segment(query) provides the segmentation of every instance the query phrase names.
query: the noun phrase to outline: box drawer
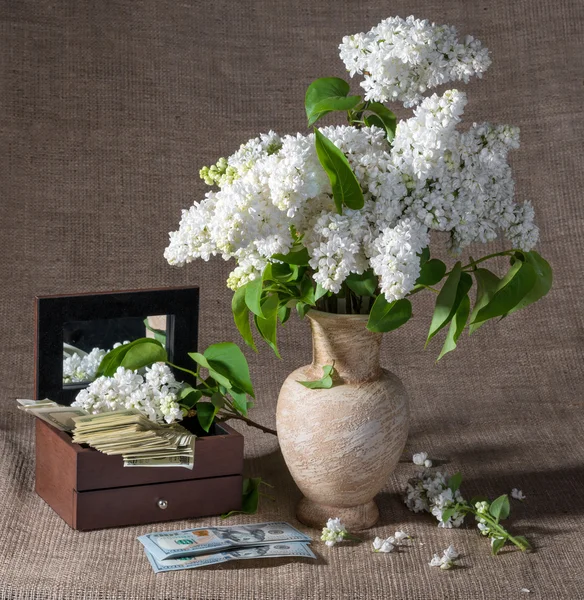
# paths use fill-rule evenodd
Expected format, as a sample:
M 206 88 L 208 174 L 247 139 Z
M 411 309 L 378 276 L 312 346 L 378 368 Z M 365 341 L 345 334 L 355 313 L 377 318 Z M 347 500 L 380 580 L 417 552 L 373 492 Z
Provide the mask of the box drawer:
M 211 478 L 118 488 L 106 490 L 86 491 L 73 491 L 73 528 L 83 530 L 151 523 L 215 515 L 241 508 L 242 496 L 242 475 Z

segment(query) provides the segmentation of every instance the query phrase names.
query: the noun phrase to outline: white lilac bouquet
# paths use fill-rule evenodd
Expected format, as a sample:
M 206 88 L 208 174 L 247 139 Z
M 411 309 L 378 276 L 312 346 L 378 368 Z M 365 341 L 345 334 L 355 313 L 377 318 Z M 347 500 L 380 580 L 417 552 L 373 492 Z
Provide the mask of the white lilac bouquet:
M 425 289 L 438 295 L 427 341 L 451 323 L 441 355 L 453 349 L 467 322 L 471 333 L 489 319 L 503 317 L 538 300 L 550 290 L 552 279 L 551 266 L 533 249 L 539 238 L 531 203 L 516 203 L 508 152 L 520 146 L 517 127 L 479 123 L 459 128 L 468 97 L 456 88 L 428 95 L 435 86 L 482 76 L 490 64 L 488 50 L 470 35 L 459 41 L 455 28 L 422 20 L 394 17 L 383 21 L 367 33 L 344 37 L 339 53 L 351 76 L 362 75 L 365 96 L 351 95 L 349 83 L 333 76 L 316 80 L 307 89 L 305 102 L 309 128 L 328 113 L 340 112 L 348 117 L 348 124 L 313 128 L 313 132 L 282 136 L 271 131 L 245 143 L 231 156 L 201 170 L 201 177 L 214 188 L 182 214 L 179 230 L 171 233 L 165 257 L 172 266 L 218 255 L 237 262 L 226 283 L 235 292 L 232 307 L 236 324 L 245 341 L 255 349 L 249 318 L 252 312 L 258 332 L 277 352 L 276 335 L 278 321 L 284 324 L 294 306 L 302 317 L 311 308 L 332 312 L 369 314 L 368 329 L 379 332 L 392 331 L 412 317 L 411 296 Z M 447 268 L 444 262 L 430 257 L 431 232 L 445 234 L 453 256 L 476 242 L 488 243 L 503 234 L 511 248 Z M 503 278 L 482 266 L 483 261 L 498 256 L 507 256 L 512 264 Z M 399 102 L 414 109 L 411 117 L 398 122 L 387 102 Z M 469 294 L 474 279 L 478 287 L 472 311 Z

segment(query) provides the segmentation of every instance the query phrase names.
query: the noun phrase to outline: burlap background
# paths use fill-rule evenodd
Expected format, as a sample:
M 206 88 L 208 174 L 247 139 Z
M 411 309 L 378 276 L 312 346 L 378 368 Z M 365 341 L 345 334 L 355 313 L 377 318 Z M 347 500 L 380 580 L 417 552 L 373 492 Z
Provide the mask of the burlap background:
M 536 598 L 583 598 L 584 445 L 582 441 L 583 408 L 582 199 L 584 6 L 580 0 L 456 1 L 272 1 L 3 0 L 0 5 L 0 188 L 2 196 L 0 275 L 0 384 L 0 593 L 3 598 L 167 598 L 234 599 L 340 598 L 481 599 L 524 597 L 524 587 Z M 342 35 L 365 30 L 386 16 L 411 14 L 454 25 L 481 38 L 492 51 L 493 65 L 484 79 L 470 84 L 467 119 L 514 123 L 522 128 L 522 148 L 513 155 L 519 197 L 535 202 L 541 228 L 541 251 L 555 267 L 555 288 L 546 300 L 498 325 L 490 324 L 436 366 L 437 347 L 421 351 L 430 316 L 428 301 L 421 302 L 411 323 L 385 340 L 383 361 L 403 379 L 411 394 L 412 423 L 407 452 L 426 450 L 464 473 L 467 493 L 498 495 L 517 485 L 529 496 L 525 504 L 513 504 L 513 529 L 529 536 L 538 549 L 532 556 L 510 551 L 494 559 L 476 530 L 439 531 L 431 518 L 408 514 L 396 493 L 413 469 L 403 461 L 380 498 L 382 520 L 361 545 L 329 549 L 317 542 L 318 563 L 255 562 L 216 569 L 153 575 L 135 536 L 149 530 L 189 526 L 192 522 L 85 533 L 72 532 L 33 492 L 33 421 L 15 410 L 13 398 L 33 393 L 33 295 L 198 284 L 202 289 L 201 345 L 237 337 L 230 315 L 230 294 L 223 284 L 229 267 L 218 260 L 173 270 L 162 259 L 168 231 L 177 227 L 180 210 L 205 192 L 197 170 L 261 131 L 293 132 L 304 129 L 303 96 L 307 84 L 318 76 L 344 74 L 336 49 Z M 309 360 L 310 343 L 306 324 L 294 319 L 280 334 L 281 362 L 266 347 L 250 359 L 259 396 L 256 418 L 273 425 L 276 393 L 287 372 Z M 272 437 L 246 430 L 247 470 L 275 484 L 276 503 L 264 502 L 260 514 L 233 522 L 282 519 L 295 523 L 293 508 L 299 496 Z M 411 546 L 393 555 L 372 555 L 371 537 L 390 533 L 402 527 L 417 537 Z M 462 552 L 462 568 L 444 573 L 426 566 L 431 555 L 452 543 Z

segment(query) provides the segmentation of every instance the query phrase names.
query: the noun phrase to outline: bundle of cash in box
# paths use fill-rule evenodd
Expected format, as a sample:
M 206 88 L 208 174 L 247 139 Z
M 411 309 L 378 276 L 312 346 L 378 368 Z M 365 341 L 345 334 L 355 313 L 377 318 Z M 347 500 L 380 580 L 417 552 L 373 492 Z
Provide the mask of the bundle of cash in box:
M 179 424 L 165 425 L 153 422 L 136 409 L 119 410 L 95 414 L 89 414 L 80 408 L 59 405 L 51 400 L 42 400 L 38 401 L 18 399 L 19 408 L 61 430 L 72 434 L 73 442 L 87 445 L 108 455 L 122 455 L 125 467 L 170 467 L 177 466 L 193 469 L 196 436 Z
M 312 539 L 285 522 L 269 522 L 265 523 L 230 526 L 222 526 L 149 533 L 138 538 L 155 573 L 196 568 L 214 565 L 241 559 L 294 557 L 299 558 L 317 558 L 308 546 Z

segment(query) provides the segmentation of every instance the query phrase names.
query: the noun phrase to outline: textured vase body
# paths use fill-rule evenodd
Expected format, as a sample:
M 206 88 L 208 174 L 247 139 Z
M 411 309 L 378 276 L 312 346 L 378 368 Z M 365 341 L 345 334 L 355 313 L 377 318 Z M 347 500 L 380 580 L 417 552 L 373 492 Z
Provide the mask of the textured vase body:
M 313 346 L 313 363 L 293 371 L 285 381 L 280 392 L 277 408 L 277 429 L 281 450 L 291 474 L 304 496 L 297 508 L 297 518 L 306 525 L 322 528 L 329 517 L 340 517 L 349 530 L 364 529 L 373 525 L 380 515 L 373 498 L 383 488 L 401 456 L 407 438 L 409 413 L 406 390 L 398 377 L 379 366 L 379 353 L 382 335 L 366 329 L 367 315 L 339 315 L 310 310 L 308 314 L 312 330 Z M 323 366 L 333 364 L 335 369 L 334 386 L 329 389 L 308 389 L 297 382 L 321 379 Z

